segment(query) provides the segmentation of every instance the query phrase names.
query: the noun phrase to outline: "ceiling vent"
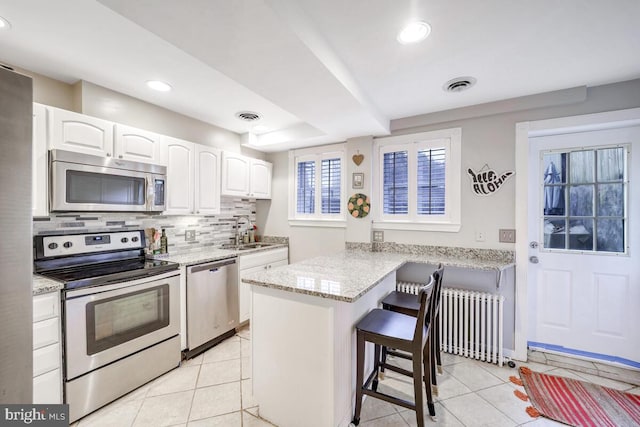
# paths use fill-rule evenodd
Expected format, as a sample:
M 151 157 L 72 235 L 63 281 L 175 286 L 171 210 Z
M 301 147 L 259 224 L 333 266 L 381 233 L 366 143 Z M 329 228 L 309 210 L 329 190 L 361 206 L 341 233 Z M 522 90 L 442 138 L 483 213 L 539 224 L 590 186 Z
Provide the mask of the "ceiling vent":
M 443 89 L 447 92 L 460 92 L 468 89 L 475 85 L 477 80 L 475 78 L 467 76 L 468 77 L 459 77 L 448 81 L 443 85 Z
M 258 113 L 250 111 L 243 111 L 236 113 L 236 117 L 244 121 L 251 122 L 253 122 L 261 119 L 261 117 Z

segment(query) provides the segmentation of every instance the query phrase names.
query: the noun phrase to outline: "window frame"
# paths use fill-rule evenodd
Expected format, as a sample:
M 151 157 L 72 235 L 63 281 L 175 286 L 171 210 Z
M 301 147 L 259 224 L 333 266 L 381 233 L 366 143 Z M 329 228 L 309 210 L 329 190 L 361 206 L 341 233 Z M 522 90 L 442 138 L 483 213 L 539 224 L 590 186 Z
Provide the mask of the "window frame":
M 337 145 L 323 146 L 289 151 L 289 216 L 288 221 L 290 226 L 342 227 L 346 227 L 346 209 L 345 205 L 346 189 L 346 149 L 345 144 L 335 144 Z M 322 213 L 322 160 L 340 158 L 340 213 Z M 297 213 L 298 163 L 306 161 L 315 161 L 315 187 L 314 204 L 315 210 L 313 214 Z
M 441 130 L 381 138 L 374 140 L 373 160 L 374 168 L 373 185 L 375 197 L 373 229 L 386 229 L 455 232 L 459 232 L 461 225 L 461 128 L 450 128 Z M 436 215 L 419 215 L 417 211 L 417 190 L 418 186 L 417 165 L 417 154 L 420 149 L 445 148 L 445 213 Z M 409 214 L 384 214 L 383 206 L 384 154 L 395 151 L 408 151 L 408 171 L 409 187 L 408 198 Z

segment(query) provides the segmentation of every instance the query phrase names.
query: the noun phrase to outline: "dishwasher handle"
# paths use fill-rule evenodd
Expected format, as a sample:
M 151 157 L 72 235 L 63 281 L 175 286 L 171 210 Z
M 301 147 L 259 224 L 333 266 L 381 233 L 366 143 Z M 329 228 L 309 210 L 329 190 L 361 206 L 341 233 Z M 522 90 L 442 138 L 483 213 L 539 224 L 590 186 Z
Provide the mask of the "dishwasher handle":
M 195 265 L 188 268 L 188 273 L 193 273 L 200 272 L 206 270 L 213 272 L 217 271 L 219 268 L 235 264 L 236 262 L 236 258 L 225 260 L 211 263 L 201 264 Z

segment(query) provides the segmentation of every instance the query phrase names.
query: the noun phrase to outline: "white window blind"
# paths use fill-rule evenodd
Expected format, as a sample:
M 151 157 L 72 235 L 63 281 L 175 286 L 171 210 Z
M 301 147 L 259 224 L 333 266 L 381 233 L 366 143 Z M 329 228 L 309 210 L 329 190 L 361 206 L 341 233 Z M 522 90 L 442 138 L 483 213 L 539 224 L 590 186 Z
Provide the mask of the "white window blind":
M 297 198 L 296 212 L 304 214 L 313 214 L 315 211 L 315 161 L 304 161 L 297 164 Z
M 331 159 L 323 159 L 321 163 L 321 212 L 324 214 L 339 214 L 341 210 L 341 202 L 340 198 L 341 194 L 341 158 L 333 158 Z
M 417 154 L 417 178 L 418 182 L 417 201 L 417 215 L 443 215 L 445 211 L 445 171 L 446 153 L 444 148 L 419 150 Z
M 383 165 L 383 209 L 385 214 L 408 214 L 408 182 L 408 151 L 384 152 Z

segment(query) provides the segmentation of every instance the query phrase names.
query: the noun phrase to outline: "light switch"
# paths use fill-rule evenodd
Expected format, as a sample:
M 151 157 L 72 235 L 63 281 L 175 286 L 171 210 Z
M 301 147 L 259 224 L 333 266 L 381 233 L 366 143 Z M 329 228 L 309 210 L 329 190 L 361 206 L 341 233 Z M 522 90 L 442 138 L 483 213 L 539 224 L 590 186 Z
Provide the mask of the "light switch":
M 500 229 L 499 232 L 499 242 L 508 243 L 515 243 L 515 230 L 513 229 Z

